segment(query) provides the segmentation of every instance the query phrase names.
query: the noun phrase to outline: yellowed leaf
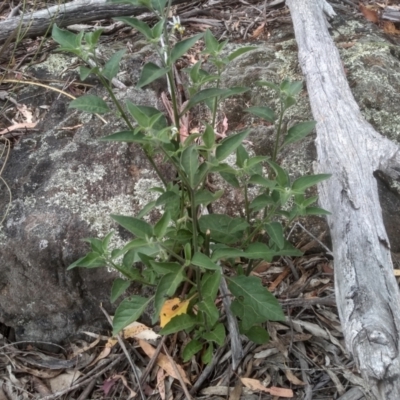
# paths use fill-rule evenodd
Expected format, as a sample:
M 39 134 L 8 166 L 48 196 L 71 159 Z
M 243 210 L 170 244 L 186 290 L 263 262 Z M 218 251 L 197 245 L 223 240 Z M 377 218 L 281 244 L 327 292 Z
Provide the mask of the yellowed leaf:
M 182 301 L 180 298 L 174 298 L 172 299 L 166 300 L 160 311 L 160 326 L 163 328 L 170 320 L 176 316 L 187 313 L 188 306 L 190 301 L 190 299 Z
M 157 365 L 163 369 L 167 374 L 176 379 L 179 379 L 175 372 L 174 368 L 169 361 L 167 356 L 161 353 L 157 358 Z M 154 347 L 147 342 L 143 340 L 138 340 L 139 345 L 149 358 L 152 358 L 156 350 Z M 191 384 L 187 377 L 185 372 L 179 364 L 175 364 L 183 380 L 187 384 Z
M 245 386 L 251 390 L 256 391 L 261 391 L 267 393 L 268 393 L 274 396 L 278 396 L 288 398 L 292 398 L 293 396 L 293 391 L 289 389 L 274 387 L 267 388 L 263 386 L 261 382 L 255 379 L 247 378 L 240 378 L 244 386 Z
M 256 39 L 261 35 L 264 30 L 264 28 L 266 24 L 266 22 L 264 22 L 254 30 L 252 36 Z
M 104 348 L 100 354 L 98 356 L 90 365 L 90 366 L 95 364 L 100 360 L 106 358 L 110 353 L 112 348 L 118 341 L 117 339 L 113 338 L 109 338 Z

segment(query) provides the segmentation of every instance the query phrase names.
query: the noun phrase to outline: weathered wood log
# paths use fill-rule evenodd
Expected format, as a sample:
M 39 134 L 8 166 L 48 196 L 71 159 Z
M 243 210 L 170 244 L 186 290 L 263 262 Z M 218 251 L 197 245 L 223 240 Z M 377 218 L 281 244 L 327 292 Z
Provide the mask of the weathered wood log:
M 333 213 L 328 218 L 332 239 L 337 302 L 347 348 L 351 352 L 362 374 L 377 399 L 400 399 L 400 298 L 399 291 L 393 272 L 389 241 L 383 223 L 377 185 L 373 173 L 378 170 L 400 180 L 400 150 L 396 145 L 376 132 L 363 117 L 349 87 L 338 51 L 328 32 L 324 12 L 334 16 L 333 9 L 323 0 L 286 0 L 290 9 L 299 50 L 299 61 L 307 82 L 307 88 L 314 118 L 317 122 L 317 137 L 316 142 L 318 157 L 317 172 L 333 173 L 333 177 L 319 186 L 321 206 Z
M 137 7 L 127 4 L 119 4 L 107 2 L 109 0 L 79 0 L 55 6 L 25 15 L 21 18 L 20 16 L 11 18 L 4 21 L 0 22 L 0 44 L 4 43 L 9 37 L 17 35 L 20 38 L 44 35 L 49 29 L 54 22 L 60 27 L 65 27 L 69 25 L 82 23 L 100 19 L 105 19 L 122 16 L 133 16 L 142 14 L 149 11 L 143 7 Z M 175 5 L 187 2 L 189 0 L 173 0 L 171 4 Z

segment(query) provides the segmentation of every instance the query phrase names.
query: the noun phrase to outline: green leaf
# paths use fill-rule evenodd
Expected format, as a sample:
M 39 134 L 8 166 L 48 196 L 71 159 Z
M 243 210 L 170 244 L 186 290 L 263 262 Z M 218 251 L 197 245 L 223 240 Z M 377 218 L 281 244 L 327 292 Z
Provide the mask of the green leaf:
M 113 335 L 117 334 L 124 328 L 131 323 L 137 320 L 142 314 L 152 299 L 152 297 L 147 299 L 139 296 L 131 296 L 130 298 L 124 299 L 118 307 L 115 313 L 113 320 Z
M 281 187 L 289 187 L 290 181 L 288 173 L 275 162 L 271 160 L 266 160 L 268 163 L 273 169 L 276 175 L 276 180 Z
M 95 67 L 90 69 L 86 67 L 82 66 L 79 67 L 79 72 L 80 78 L 83 82 L 91 73 L 95 73 L 99 71 L 98 67 Z
M 151 261 L 150 263 L 152 268 L 159 274 L 163 275 L 172 273 L 173 274 L 178 274 L 182 268 L 183 267 L 179 264 L 174 262 L 159 262 Z
M 179 201 L 180 197 L 179 196 L 176 192 L 172 191 L 167 191 L 161 195 L 157 200 L 156 202 L 156 206 L 161 206 L 170 203 Z
M 210 272 L 206 272 L 203 276 L 201 282 L 201 292 L 204 300 L 205 299 L 209 298 L 213 301 L 214 301 L 217 295 L 219 288 L 221 277 L 221 270 L 212 273 Z
M 109 112 L 110 110 L 106 102 L 102 99 L 94 95 L 84 95 L 70 102 L 69 108 L 75 108 L 82 111 L 90 113 L 94 113 L 103 114 Z
M 216 55 L 216 54 L 218 50 L 219 44 L 217 40 L 213 35 L 209 29 L 207 29 L 204 37 L 206 52 L 212 55 Z
M 156 201 L 152 201 L 152 202 L 147 203 L 140 211 L 137 215 L 138 220 L 139 219 L 141 219 L 145 216 L 156 207 Z
M 289 144 L 294 143 L 299 141 L 305 137 L 310 133 L 312 132 L 316 125 L 316 121 L 306 121 L 308 122 L 303 122 L 295 125 L 290 128 L 289 129 L 287 134 L 281 146 L 281 148 Z
M 200 33 L 190 38 L 183 40 L 180 42 L 176 43 L 171 53 L 170 62 L 174 63 L 184 54 L 199 40 L 204 36 L 204 33 Z
M 243 333 L 253 342 L 260 345 L 263 344 L 267 343 L 270 339 L 269 334 L 265 329 L 260 326 L 252 326 L 250 329 L 244 332 Z
M 222 259 L 236 258 L 245 256 L 244 252 L 242 250 L 234 248 L 226 247 L 220 247 L 213 251 L 211 259 L 215 262 Z
M 83 241 L 89 243 L 93 252 L 96 253 L 100 254 L 98 255 L 103 255 L 104 251 L 103 247 L 102 240 L 101 240 L 97 238 L 85 238 L 87 239 L 83 239 Z
M 181 156 L 180 163 L 182 168 L 186 174 L 190 184 L 193 189 L 194 187 L 194 178 L 197 171 L 199 167 L 199 162 L 198 157 L 199 157 L 196 145 L 191 145 L 183 150 Z
M 117 215 L 111 215 L 112 220 L 113 219 L 120 225 L 139 238 L 146 239 L 144 238 L 153 236 L 153 229 L 151 225 L 144 221 L 134 217 Z
M 284 106 L 284 110 L 286 110 L 296 104 L 296 100 L 293 97 L 289 96 L 285 98 L 283 102 Z
M 164 236 L 169 225 L 171 221 L 171 214 L 167 211 L 165 211 L 164 214 L 154 227 L 154 233 L 157 238 L 162 239 Z
M 224 172 L 220 172 L 221 177 L 229 184 L 233 187 L 236 188 L 240 188 L 240 183 L 234 174 Z
M 196 253 L 195 253 L 191 261 L 192 264 L 199 267 L 210 270 L 220 270 L 221 268 L 220 266 L 216 264 L 208 257 L 205 254 L 198 252 Z
M 162 35 L 163 30 L 165 23 L 165 19 L 161 19 L 153 26 L 151 30 L 152 34 L 152 38 L 157 41 L 159 41 L 159 40 Z
M 119 65 L 122 58 L 126 51 L 127 50 L 120 50 L 113 54 L 102 70 L 102 72 L 103 76 L 107 78 L 110 82 L 118 73 L 119 69 Z
M 196 206 L 201 204 L 203 205 L 207 205 L 217 200 L 224 194 L 224 190 L 220 190 L 214 193 L 212 193 L 205 189 L 204 190 L 200 190 L 195 193 L 195 204 Z
M 279 249 L 284 249 L 285 239 L 282 226 L 281 223 L 277 222 L 271 222 L 265 226 L 268 234 L 273 242 L 277 245 Z
M 114 303 L 126 290 L 129 286 L 130 286 L 131 282 L 127 280 L 119 278 L 116 278 L 113 283 L 111 291 L 111 300 L 110 298 L 111 303 Z
M 159 12 L 161 14 L 163 14 L 165 6 L 166 6 L 167 0 L 151 0 L 151 2 L 152 8 L 153 8 Z
M 215 326 L 215 327 L 211 332 L 207 332 L 203 334 L 203 338 L 207 340 L 208 341 L 216 342 L 221 347 L 224 343 L 226 335 L 224 326 L 221 322 Z
M 52 36 L 53 40 L 60 44 L 63 48 L 68 49 L 75 49 L 79 47 L 80 45 L 80 41 L 78 35 L 70 32 L 69 31 L 60 29 L 56 24 L 54 24 L 52 30 Z
M 303 83 L 302 81 L 298 81 L 290 82 L 289 80 L 285 80 L 281 83 L 280 88 L 281 92 L 285 93 L 288 96 L 295 96 L 300 93 L 303 87 Z
M 256 243 L 252 243 L 245 249 L 244 254 L 245 252 L 244 256 L 250 259 L 262 259 L 271 262 L 273 258 L 276 254 L 277 253 L 266 245 L 266 244 L 258 242 L 254 242 Z
M 205 234 L 209 229 L 211 239 L 214 241 L 226 244 L 232 244 L 236 242 L 243 237 L 244 232 L 249 225 L 243 218 L 233 218 L 223 214 L 211 214 L 207 215 L 202 215 L 199 220 L 199 225 L 201 232 Z
M 250 131 L 249 129 L 241 132 L 230 136 L 222 140 L 216 149 L 216 156 L 217 160 L 221 161 L 228 157 L 231 154 L 236 151 L 236 150 L 246 137 L 249 135 Z
M 203 345 L 200 341 L 196 340 L 191 340 L 184 348 L 182 354 L 183 362 L 187 362 L 188 361 L 196 354 L 203 349 Z
M 243 168 L 244 166 L 245 161 L 249 159 L 249 155 L 244 146 L 240 144 L 236 150 L 236 164 L 239 168 Z
M 215 134 L 214 130 L 211 126 L 207 124 L 206 127 L 205 131 L 203 134 L 203 140 L 205 145 L 208 149 L 212 149 L 215 145 Z
M 84 39 L 86 43 L 93 46 L 97 45 L 98 42 L 100 37 L 103 32 L 103 29 L 99 29 L 93 32 L 88 32 L 84 34 Z
M 187 314 L 182 314 L 172 318 L 170 322 L 162 329 L 161 328 L 160 334 L 164 335 L 168 335 L 174 333 L 186 330 L 188 330 L 194 327 L 196 323 L 196 320 L 191 316 Z
M 208 364 L 210 363 L 213 357 L 213 352 L 214 348 L 212 343 L 209 343 L 209 344 L 205 352 L 203 353 L 202 358 L 202 362 L 207 365 Z
M 250 205 L 250 209 L 255 212 L 259 211 L 270 205 L 274 205 L 275 203 L 273 199 L 269 196 L 265 194 L 262 194 L 253 199 L 253 200 Z
M 276 253 L 276 255 L 285 256 L 291 256 L 298 257 L 303 255 L 303 254 L 300 250 L 293 246 L 290 242 L 285 239 L 285 244 L 283 249 L 279 249 Z
M 267 289 L 263 287 L 259 278 L 241 275 L 236 277 L 228 278 L 228 286 L 230 291 L 236 298 L 232 304 L 232 312 L 241 319 L 243 324 L 243 328 L 245 331 L 255 324 L 267 321 L 283 321 L 285 318 L 283 311 L 277 300 Z
M 200 311 L 204 312 L 208 317 L 207 322 L 212 326 L 218 321 L 219 317 L 219 312 L 217 308 L 214 303 L 214 299 L 212 299 L 208 297 L 197 304 Z
M 102 245 L 103 251 L 107 251 L 110 241 L 114 234 L 114 231 L 110 231 L 102 240 Z
M 138 143 L 142 144 L 146 142 L 147 142 L 147 140 L 144 134 L 140 133 L 136 133 L 132 131 L 120 131 L 122 132 L 117 132 L 115 133 L 99 139 L 97 140 L 102 141 L 112 141 L 121 142 L 134 143 Z
M 260 175 L 256 174 L 255 174 L 251 176 L 248 182 L 248 183 L 252 184 L 256 184 L 266 188 L 272 189 L 276 186 L 276 182 L 272 180 L 267 179 Z
M 273 90 L 278 92 L 280 91 L 280 87 L 272 82 L 266 81 L 258 81 L 255 83 L 259 86 L 264 86 L 268 87 Z
M 152 39 L 152 35 L 151 28 L 144 22 L 136 18 L 132 17 L 117 17 L 119 18 L 114 18 L 115 20 L 124 22 L 126 24 L 134 28 L 145 36 L 148 40 Z
M 332 214 L 328 211 L 322 208 L 318 207 L 306 207 L 305 211 L 306 215 L 330 215 Z
M 244 54 L 253 50 L 257 49 L 257 47 L 251 46 L 244 46 L 246 47 L 242 47 L 234 51 L 227 57 L 229 61 L 231 61 Z
M 168 68 L 161 68 L 156 65 L 156 64 L 150 62 L 146 64 L 145 65 L 142 70 L 141 75 L 137 84 L 137 88 L 141 88 L 149 84 L 159 78 L 160 78 L 166 74 L 169 70 Z
M 204 89 L 196 93 L 189 101 L 185 108 L 181 111 L 181 115 L 182 115 L 195 105 L 208 99 L 217 98 L 224 99 L 230 96 L 241 94 L 249 90 L 249 88 L 235 87 L 228 89 L 212 88 Z
M 302 193 L 308 188 L 317 184 L 322 181 L 326 180 L 332 176 L 331 174 L 316 174 L 318 175 L 314 175 L 304 176 L 299 178 L 294 181 L 292 185 L 292 190 L 298 192 Z
M 70 265 L 68 266 L 67 270 L 73 269 L 74 268 L 78 266 L 80 267 L 91 268 L 103 267 L 106 265 L 106 261 L 104 259 L 99 253 L 91 252 L 85 256 L 79 259 Z
M 271 108 L 267 107 L 260 107 L 254 106 L 249 108 L 243 111 L 251 113 L 258 117 L 263 119 L 272 123 L 274 123 L 276 119 L 276 116 L 274 112 Z

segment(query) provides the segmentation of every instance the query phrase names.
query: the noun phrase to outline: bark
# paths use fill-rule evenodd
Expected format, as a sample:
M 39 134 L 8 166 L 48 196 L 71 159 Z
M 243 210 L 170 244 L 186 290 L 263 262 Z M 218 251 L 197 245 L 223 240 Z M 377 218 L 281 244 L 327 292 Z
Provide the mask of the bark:
M 337 302 L 347 348 L 351 352 L 362 374 L 377 399 L 400 399 L 400 359 L 399 354 L 400 338 L 400 301 L 399 290 L 394 276 L 389 241 L 383 223 L 377 185 L 373 172 L 379 170 L 398 180 L 400 176 L 400 152 L 398 147 L 375 131 L 364 119 L 348 85 L 339 54 L 328 32 L 324 12 L 334 16 L 333 9 L 323 0 L 286 0 L 290 9 L 299 50 L 299 61 L 307 82 L 307 88 L 314 118 L 317 122 L 317 134 L 318 172 L 332 173 L 333 177 L 319 186 L 321 206 L 333 213 L 328 219 L 332 239 Z
M 21 16 L 11 18 L 4 21 L 0 22 L 0 44 L 4 43 L 7 39 L 16 37 L 21 38 L 25 37 L 40 36 L 45 34 L 50 31 L 51 26 L 54 22 L 60 27 L 87 22 L 100 19 L 107 19 L 122 16 L 133 16 L 142 14 L 149 11 L 148 9 L 125 4 L 119 4 L 106 2 L 110 0 L 78 0 L 61 5 L 53 6 L 43 10 Z M 189 0 L 173 0 L 171 4 L 175 5 L 187 2 Z

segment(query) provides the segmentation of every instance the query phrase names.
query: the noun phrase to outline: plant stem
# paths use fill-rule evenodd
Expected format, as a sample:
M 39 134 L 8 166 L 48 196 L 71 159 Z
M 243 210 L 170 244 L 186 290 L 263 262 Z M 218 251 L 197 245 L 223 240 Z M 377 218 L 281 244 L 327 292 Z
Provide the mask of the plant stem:
M 273 154 L 272 159 L 274 162 L 276 161 L 279 145 L 280 138 L 282 125 L 283 115 L 284 115 L 283 104 L 282 100 L 280 100 L 280 107 L 281 107 L 279 120 L 278 124 L 277 135 L 275 143 L 274 150 Z

